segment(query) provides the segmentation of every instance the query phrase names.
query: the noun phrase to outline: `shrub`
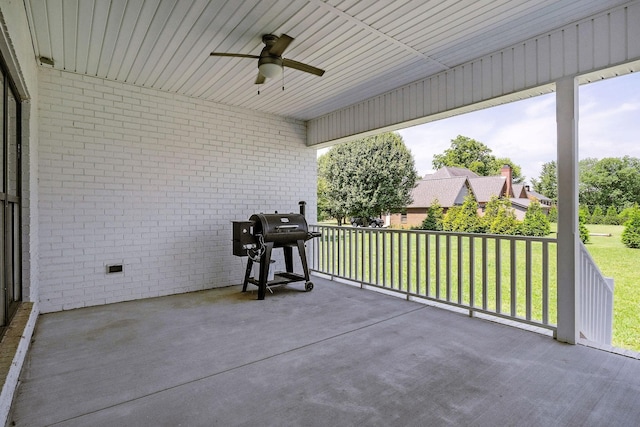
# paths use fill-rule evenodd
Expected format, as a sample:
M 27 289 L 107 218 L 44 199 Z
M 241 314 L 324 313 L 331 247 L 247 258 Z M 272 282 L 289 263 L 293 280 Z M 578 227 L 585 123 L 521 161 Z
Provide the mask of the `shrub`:
M 618 219 L 620 224 L 624 224 L 630 219 L 632 214 L 638 207 L 637 203 L 636 205 L 626 207 L 626 208 L 622 210 L 618 216 Z
M 630 248 L 640 248 L 640 208 L 636 207 L 630 215 L 630 219 L 625 223 L 625 227 L 621 237 L 622 243 L 626 246 Z
M 485 213 L 482 219 L 483 227 L 485 231 L 494 234 L 509 234 L 511 235 L 518 234 L 520 224 L 516 217 L 510 202 L 506 199 L 500 199 L 495 196 L 493 196 L 487 204 L 485 208 Z
M 585 224 L 586 220 L 583 211 L 579 211 L 579 217 L 578 215 L 579 222 L 578 226 L 579 228 L 579 232 L 581 241 L 585 244 L 589 242 L 590 239 L 589 232 Z
M 522 223 L 518 221 L 512 209 L 495 218 L 490 227 L 489 232 L 493 234 L 501 234 L 516 235 L 521 234 L 521 229 Z
M 479 233 L 484 231 L 481 221 L 478 215 L 478 205 L 472 196 L 466 196 L 463 204 L 458 211 L 452 223 L 452 231 L 474 233 Z
M 419 229 L 427 230 L 442 231 L 443 229 L 443 209 L 439 203 L 437 199 L 434 199 L 431 204 L 427 210 L 427 217 L 423 221 Z
M 558 219 L 558 213 L 557 206 L 553 205 L 549 211 L 549 221 L 553 223 L 557 223 Z
M 586 224 L 590 219 L 591 217 L 591 214 L 588 207 L 584 205 L 580 205 L 579 208 L 579 216 L 583 216 Z
M 593 210 L 593 213 L 591 214 L 590 223 L 593 224 L 602 224 L 604 219 L 604 214 L 602 208 L 598 205 L 596 205 Z
M 540 204 L 537 200 L 532 200 L 528 208 L 520 228 L 521 234 L 527 236 L 545 236 L 551 233 L 549 220 L 542 210 Z
M 444 216 L 442 224 L 443 226 L 443 230 L 448 231 L 454 231 L 453 225 L 457 218 L 461 209 L 461 206 L 456 206 L 449 208 Z
M 603 224 L 612 225 L 620 225 L 620 221 L 618 215 L 618 213 L 616 207 L 612 205 L 607 210 L 603 220 Z

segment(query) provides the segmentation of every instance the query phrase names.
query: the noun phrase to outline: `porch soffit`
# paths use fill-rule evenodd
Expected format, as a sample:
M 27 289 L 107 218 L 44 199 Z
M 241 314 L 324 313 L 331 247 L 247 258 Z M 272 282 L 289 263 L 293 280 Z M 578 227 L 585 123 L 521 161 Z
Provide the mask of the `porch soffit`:
M 403 0 L 391 2 L 372 0 L 183 0 L 144 0 L 133 2 L 99 0 L 59 1 L 24 0 L 36 57 L 52 58 L 56 69 L 142 86 L 302 120 L 318 118 L 403 86 L 444 72 L 504 48 L 626 4 L 628 0 L 496 0 L 489 2 L 462 2 L 455 0 Z M 283 92 L 281 79 L 273 79 L 260 87 L 260 96 L 254 83 L 257 72 L 255 60 L 208 56 L 211 51 L 258 54 L 263 46 L 261 35 L 287 33 L 296 39 L 283 56 L 325 69 L 327 73 L 321 78 L 294 70 L 285 69 Z

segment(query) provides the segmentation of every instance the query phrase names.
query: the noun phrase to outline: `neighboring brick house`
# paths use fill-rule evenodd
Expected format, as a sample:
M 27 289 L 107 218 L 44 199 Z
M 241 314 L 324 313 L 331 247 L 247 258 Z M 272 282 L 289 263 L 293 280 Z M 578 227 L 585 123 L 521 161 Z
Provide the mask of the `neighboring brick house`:
M 444 167 L 432 174 L 425 175 L 417 184 L 412 193 L 413 202 L 407 207 L 405 213 L 389 215 L 387 223 L 391 225 L 416 226 L 422 223 L 426 216 L 428 208 L 435 199 L 442 206 L 445 213 L 450 207 L 462 205 L 467 195 L 472 195 L 479 206 L 478 213 L 482 215 L 487 202 L 494 196 L 507 197 L 510 201 L 517 218 L 522 220 L 530 203 L 534 198 L 538 200 L 546 214 L 550 208 L 552 201 L 544 196 L 530 190 L 528 185 L 513 184 L 511 167 L 505 165 L 501 171 L 501 175 L 497 176 L 482 177 L 468 169 L 455 167 Z

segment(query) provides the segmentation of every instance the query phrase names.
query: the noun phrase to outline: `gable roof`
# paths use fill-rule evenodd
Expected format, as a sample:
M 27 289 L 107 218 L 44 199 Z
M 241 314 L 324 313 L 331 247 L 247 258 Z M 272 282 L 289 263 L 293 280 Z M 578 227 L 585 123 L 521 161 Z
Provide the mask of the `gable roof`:
M 413 202 L 408 207 L 418 208 L 419 207 L 429 207 L 433 201 L 437 199 L 439 204 L 444 208 L 448 208 L 454 206 L 456 201 L 462 192 L 468 193 L 467 185 L 468 187 L 467 178 L 463 176 L 456 176 L 456 177 L 437 179 L 432 178 L 419 181 L 417 185 L 412 191 Z
M 513 194 L 515 198 L 527 198 L 527 192 L 525 188 L 525 185 L 521 184 L 513 184 L 512 187 Z
M 473 192 L 478 203 L 485 203 L 489 201 L 493 195 L 499 197 L 503 196 L 506 190 L 506 178 L 503 176 L 491 176 L 487 177 L 470 178 L 469 181 Z

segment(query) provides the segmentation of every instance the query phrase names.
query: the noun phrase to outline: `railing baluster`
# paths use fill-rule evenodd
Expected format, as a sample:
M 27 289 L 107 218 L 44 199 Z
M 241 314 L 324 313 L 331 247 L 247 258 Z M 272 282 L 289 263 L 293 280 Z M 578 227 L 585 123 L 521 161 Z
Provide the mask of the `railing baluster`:
M 439 300 L 440 298 L 441 270 L 441 258 L 440 237 L 439 233 L 436 237 L 436 257 L 435 261 L 436 265 L 436 299 Z
M 543 324 L 548 325 L 549 323 L 549 263 L 548 246 L 548 242 L 542 242 L 542 320 Z
M 421 270 L 421 241 L 425 234 L 416 234 L 416 248 L 415 255 L 416 265 L 415 294 L 418 295 L 420 294 Z
M 369 256 L 367 282 L 370 283 L 372 282 L 372 262 L 373 256 L 372 251 L 373 247 L 372 242 L 374 233 L 372 231 L 368 231 L 368 244 Z
M 384 258 L 380 256 L 380 239 L 382 235 L 383 239 L 386 234 L 385 234 L 381 232 L 376 234 L 376 280 L 375 282 L 376 284 L 380 283 L 379 271 L 380 267 L 380 263 Z
M 397 233 L 392 233 L 390 237 L 391 237 L 390 246 L 390 259 L 391 257 L 390 270 L 391 275 L 390 278 L 390 288 L 393 289 L 395 285 L 395 280 L 394 282 L 395 276 L 395 250 L 395 234 Z
M 511 282 L 510 286 L 511 292 L 510 291 L 511 301 L 511 316 L 515 317 L 517 313 L 517 287 L 516 289 L 517 281 L 516 258 L 516 240 L 511 239 L 510 244 L 510 251 L 511 249 L 510 258 L 510 278 Z
M 398 277 L 397 288 L 398 290 L 402 290 L 403 282 L 402 277 L 403 279 L 403 247 L 402 242 L 404 233 L 400 232 L 398 234 Z
M 346 235 L 347 231 L 343 228 L 338 230 L 338 236 L 337 234 L 338 244 L 338 252 L 336 253 L 337 257 L 336 259 L 337 265 L 337 269 L 338 275 L 346 276 L 345 264 L 344 259 L 345 261 L 346 247 Z
M 451 288 L 452 282 L 451 284 L 452 279 L 451 264 L 451 236 L 447 234 L 446 239 L 446 300 L 451 302 Z
M 531 321 L 532 315 L 532 264 L 531 241 L 527 240 L 525 245 L 526 251 L 526 267 L 525 265 L 526 273 L 526 278 L 525 283 L 526 287 L 525 291 L 526 297 L 526 319 Z
M 361 234 L 361 230 L 357 229 L 355 231 L 354 241 L 355 239 L 354 247 L 355 245 L 355 251 L 350 258 L 352 259 L 354 266 L 354 273 L 350 277 L 356 280 L 359 280 L 358 268 L 359 266 L 358 254 L 360 253 L 359 248 L 359 238 Z
M 389 234 L 384 236 L 382 243 L 383 243 L 383 287 L 386 287 L 387 281 L 387 248 L 387 237 L 392 235 L 390 232 Z
M 468 240 L 469 240 L 469 307 L 474 308 L 475 306 L 475 260 L 474 241 L 474 237 L 470 236 Z M 470 310 L 470 314 L 472 314 L 474 310 Z
M 463 284 L 463 242 L 462 237 L 460 234 L 457 238 L 457 272 L 458 270 L 457 277 L 457 300 L 458 304 L 462 304 Z
M 425 295 L 430 298 L 431 295 L 430 289 L 431 277 L 431 234 L 426 234 L 425 237 L 426 254 L 425 257 Z
M 482 306 L 483 310 L 487 310 L 488 302 L 488 265 L 487 238 L 482 236 L 482 294 L 483 292 L 482 299 Z
M 407 232 L 406 238 L 407 236 L 406 253 L 406 267 L 407 271 L 406 284 L 406 288 L 405 290 L 408 295 L 411 291 L 411 283 L 412 285 L 411 276 L 411 266 L 412 256 L 410 248 L 412 234 Z
M 496 282 L 495 286 L 496 300 L 496 313 L 502 313 L 502 303 L 501 280 L 501 274 L 502 276 L 501 267 L 501 239 L 496 237 L 495 246 L 495 266 L 496 270 L 495 277 Z

